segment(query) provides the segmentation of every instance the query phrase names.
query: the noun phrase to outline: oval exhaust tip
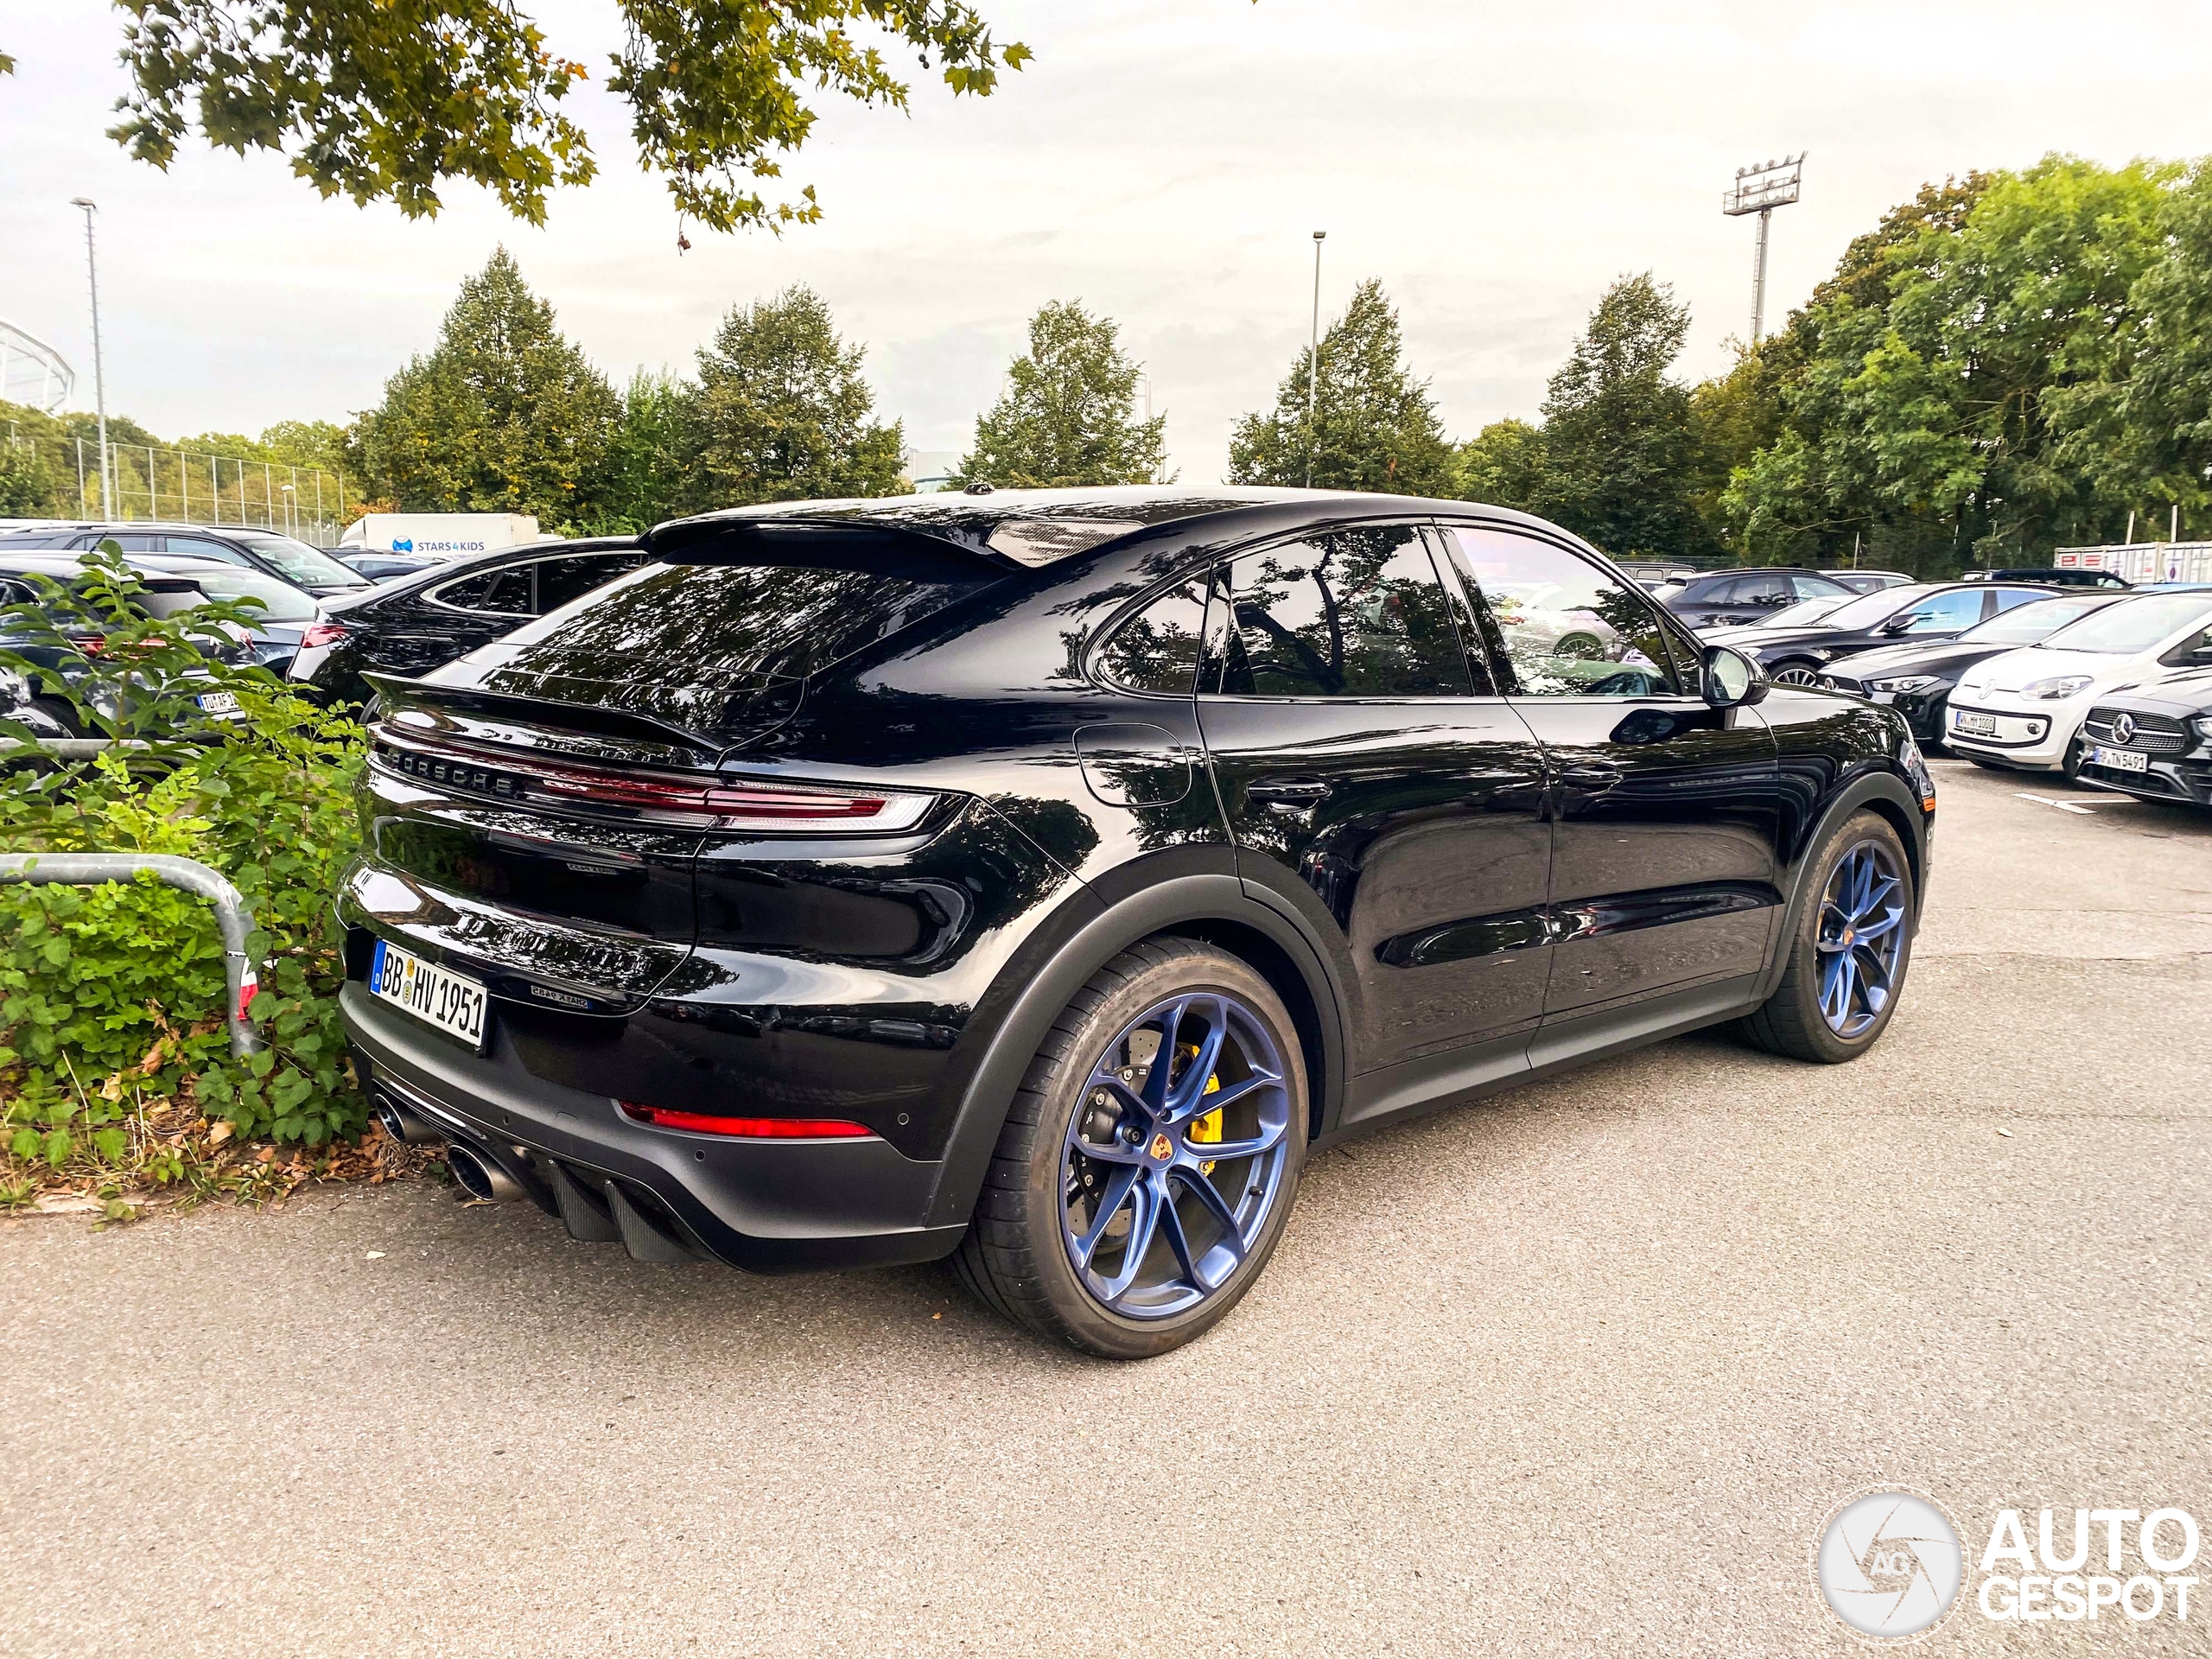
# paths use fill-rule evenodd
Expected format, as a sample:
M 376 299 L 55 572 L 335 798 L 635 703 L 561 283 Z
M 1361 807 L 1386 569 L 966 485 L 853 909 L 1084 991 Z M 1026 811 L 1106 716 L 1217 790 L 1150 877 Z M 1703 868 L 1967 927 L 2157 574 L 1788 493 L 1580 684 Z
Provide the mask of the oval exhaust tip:
M 456 1182 L 469 1198 L 484 1202 L 501 1202 L 524 1196 L 519 1185 L 496 1163 L 474 1148 L 459 1141 L 448 1141 L 446 1160 Z

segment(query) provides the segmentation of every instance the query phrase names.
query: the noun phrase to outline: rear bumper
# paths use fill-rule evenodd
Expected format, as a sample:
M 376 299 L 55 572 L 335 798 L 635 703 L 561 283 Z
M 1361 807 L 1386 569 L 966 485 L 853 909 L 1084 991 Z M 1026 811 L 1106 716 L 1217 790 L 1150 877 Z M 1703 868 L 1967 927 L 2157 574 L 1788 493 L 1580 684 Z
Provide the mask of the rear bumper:
M 814 1142 L 746 1141 L 652 1128 L 625 1118 L 612 1098 L 549 1082 L 525 1071 L 507 1037 L 495 1026 L 492 1053 L 480 1057 L 372 997 L 360 982 L 346 983 L 340 1006 L 365 1088 L 386 1090 L 443 1133 L 472 1141 L 512 1168 L 548 1211 L 560 1215 L 579 1192 L 585 1208 L 565 1217 L 575 1236 L 607 1238 L 609 1217 L 636 1255 L 649 1254 L 632 1240 L 634 1222 L 697 1253 L 753 1272 L 776 1273 L 899 1265 L 938 1259 L 957 1246 L 965 1227 L 924 1225 L 943 1165 L 907 1158 L 881 1138 Z

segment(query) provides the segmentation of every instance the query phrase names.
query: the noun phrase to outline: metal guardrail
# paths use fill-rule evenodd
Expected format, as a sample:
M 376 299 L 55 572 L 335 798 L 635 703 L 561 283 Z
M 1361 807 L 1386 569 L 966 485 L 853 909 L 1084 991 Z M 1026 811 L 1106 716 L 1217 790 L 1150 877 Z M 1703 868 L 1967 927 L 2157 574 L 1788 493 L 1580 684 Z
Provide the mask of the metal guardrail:
M 168 855 L 50 853 L 0 855 L 0 882 L 94 886 L 132 880 L 141 873 L 151 874 L 168 885 L 205 897 L 213 908 L 225 949 L 228 1002 L 226 1016 L 232 1056 L 243 1058 L 264 1046 L 246 1014 L 258 986 L 257 965 L 246 950 L 246 941 L 257 923 L 239 891 L 216 870 L 194 860 Z

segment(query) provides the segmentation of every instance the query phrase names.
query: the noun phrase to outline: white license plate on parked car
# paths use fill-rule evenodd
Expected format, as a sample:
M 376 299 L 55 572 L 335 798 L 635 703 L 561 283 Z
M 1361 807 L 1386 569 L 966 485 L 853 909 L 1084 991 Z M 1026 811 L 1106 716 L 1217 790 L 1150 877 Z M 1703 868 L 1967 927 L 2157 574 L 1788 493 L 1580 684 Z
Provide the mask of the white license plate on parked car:
M 2131 750 L 2096 745 L 2092 750 L 2090 757 L 2092 763 L 2121 772 L 2141 772 L 2147 771 L 2148 757 L 2145 753 Z
M 196 699 L 197 705 L 204 712 L 213 714 L 226 714 L 237 712 L 239 705 L 234 694 L 227 692 L 214 692 L 200 695 Z
M 487 1047 L 487 991 L 483 984 L 380 941 L 374 948 L 368 982 L 372 995 L 398 1006 L 428 1023 L 463 1040 L 482 1053 Z
M 1997 729 L 1995 717 L 1986 714 L 1965 712 L 1954 712 L 1952 730 L 1966 735 L 1995 736 Z

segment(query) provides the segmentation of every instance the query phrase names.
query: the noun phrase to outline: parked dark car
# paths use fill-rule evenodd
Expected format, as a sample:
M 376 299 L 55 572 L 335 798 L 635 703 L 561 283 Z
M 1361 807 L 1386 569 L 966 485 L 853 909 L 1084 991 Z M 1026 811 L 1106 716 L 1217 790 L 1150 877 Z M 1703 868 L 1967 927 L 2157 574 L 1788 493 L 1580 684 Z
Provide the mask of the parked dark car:
M 1658 596 L 1667 607 L 1695 629 L 1751 624 L 1802 600 L 1850 594 L 1853 590 L 1832 578 L 1815 571 L 1776 568 L 1758 568 L 1715 572 L 1696 577 L 1677 588 L 1662 589 Z
M 2005 652 L 2039 643 L 2059 628 L 2126 596 L 2120 592 L 2078 591 L 2021 603 L 1952 639 L 1885 645 L 1853 655 L 1837 667 L 1824 668 L 1817 682 L 1822 689 L 1844 691 L 1895 707 L 1921 743 L 1941 742 L 1946 728 L 1945 715 L 1952 690 L 1966 669 Z
M 136 672 L 105 659 L 106 633 L 91 617 L 54 606 L 53 594 L 36 578 L 75 587 L 86 575 L 75 555 L 0 552 L 0 648 L 31 664 L 29 707 L 61 735 L 88 735 L 74 709 L 57 691 L 65 689 L 98 713 L 115 719 L 140 679 Z M 140 589 L 130 601 L 144 614 L 161 618 L 179 615 L 205 603 L 207 595 L 188 576 L 140 571 Z M 208 658 L 231 662 L 245 661 L 248 649 L 228 632 L 213 632 L 195 641 Z M 227 693 L 210 693 L 200 705 L 213 718 L 235 714 L 234 701 Z M 7 609 L 17 606 L 35 607 L 38 615 L 29 621 Z M 57 645 L 52 638 L 58 631 L 67 643 Z
M 1961 579 L 1969 582 L 2024 582 L 2048 587 L 2091 588 L 2126 591 L 2133 585 L 2115 573 L 2092 569 L 2044 567 L 2024 567 L 1964 572 Z
M 1916 578 L 1906 573 L 1885 570 L 1847 569 L 1830 569 L 1821 572 L 1854 594 L 1874 593 L 1886 588 L 1904 585 L 1914 582 Z
M 2151 800 L 2204 807 L 2212 806 L 2212 669 L 2189 669 L 2133 690 L 2109 694 L 2094 705 L 2082 723 L 2083 753 L 2078 779 Z
M 306 639 L 289 675 L 326 700 L 342 706 L 365 703 L 372 693 L 363 676 L 375 672 L 418 676 L 446 664 L 650 562 L 635 537 L 544 542 L 451 561 L 325 604 L 321 626 Z
M 160 554 L 212 560 L 262 570 L 320 598 L 366 590 L 371 582 L 321 550 L 280 532 L 249 527 L 140 523 L 89 524 L 0 533 L 0 554 L 37 550 L 65 552 L 87 550 L 111 540 L 124 555 Z
M 1924 643 L 1953 639 L 1967 629 L 2012 607 L 2050 596 L 2050 589 L 1966 583 L 1928 584 L 1915 583 L 1860 596 L 1802 626 L 1778 628 L 1746 627 L 1711 632 L 1711 641 L 1727 644 L 1753 658 L 1778 684 L 1814 685 L 1831 663 L 1881 646 L 1908 641 Z
M 416 680 L 383 675 L 360 792 L 365 849 L 340 893 L 349 978 L 340 997 L 359 1075 L 393 1133 L 442 1138 L 465 1187 L 535 1200 L 570 1230 L 655 1260 L 706 1255 L 763 1272 L 912 1262 L 945 1256 L 989 1306 L 1089 1352 L 1135 1358 L 1187 1341 L 1237 1301 L 1276 1245 L 1308 1153 L 1362 1131 L 1678 1033 L 1732 1020 L 1775 1052 L 1833 1063 L 1866 1052 L 1896 1007 L 1924 883 L 1934 789 L 1897 716 L 1855 700 L 1770 688 L 1740 654 L 1704 645 L 1588 546 L 1535 518 L 1456 503 L 1288 491 L 1133 487 L 783 504 L 661 525 L 643 539 L 653 561 L 557 613 Z M 1617 656 L 1553 655 L 1550 630 L 1507 626 L 1484 595 L 1541 588 L 1609 622 Z

